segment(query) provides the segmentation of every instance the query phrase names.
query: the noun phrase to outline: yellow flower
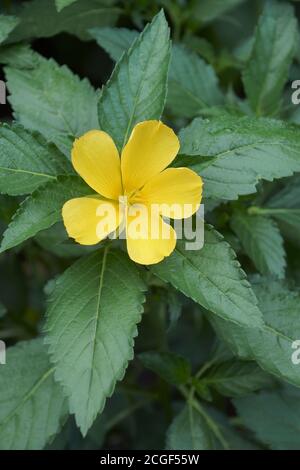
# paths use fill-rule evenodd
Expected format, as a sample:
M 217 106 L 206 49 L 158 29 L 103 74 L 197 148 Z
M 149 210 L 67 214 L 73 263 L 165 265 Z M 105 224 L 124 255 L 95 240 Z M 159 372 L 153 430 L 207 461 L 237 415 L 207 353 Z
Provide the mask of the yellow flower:
M 176 232 L 170 225 L 164 222 L 162 216 L 177 219 L 188 218 L 199 208 L 202 191 L 202 180 L 195 172 L 186 168 L 166 168 L 175 158 L 179 150 L 179 141 L 173 130 L 159 121 L 152 120 L 139 123 L 135 126 L 127 143 L 123 149 L 120 159 L 117 149 L 111 137 L 103 131 L 93 130 L 88 132 L 74 142 L 72 153 L 72 162 L 76 171 L 97 194 L 93 196 L 77 198 L 68 201 L 63 207 L 62 213 L 65 226 L 69 235 L 82 245 L 94 245 L 122 226 L 126 227 L 126 239 L 128 253 L 131 259 L 138 263 L 147 265 L 156 263 L 172 253 L 176 244 Z M 105 224 L 99 224 L 103 215 L 103 207 L 111 210 Z M 135 225 L 140 225 L 140 232 L 130 229 Z M 160 208 L 157 212 L 151 210 L 153 206 Z M 142 206 L 144 211 L 138 211 Z

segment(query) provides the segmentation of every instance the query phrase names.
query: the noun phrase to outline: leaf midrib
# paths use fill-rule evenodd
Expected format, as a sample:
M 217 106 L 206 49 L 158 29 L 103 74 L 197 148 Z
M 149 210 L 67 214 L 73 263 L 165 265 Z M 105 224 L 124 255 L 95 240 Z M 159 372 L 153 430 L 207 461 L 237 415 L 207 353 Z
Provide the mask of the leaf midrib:
M 213 280 L 206 275 L 200 270 L 198 266 L 193 263 L 190 259 L 186 257 L 184 253 L 182 253 L 178 247 L 174 249 L 176 250 L 176 252 L 180 254 L 180 256 L 185 260 L 183 261 L 187 261 L 189 265 L 201 275 L 220 292 L 222 293 L 222 295 L 228 299 L 230 303 L 234 305 L 235 307 L 240 308 L 234 301 L 227 296 L 225 292 L 222 291 L 218 285 L 213 282 Z M 243 322 L 239 322 L 237 319 L 229 318 L 216 312 L 216 311 L 211 310 L 214 314 L 226 320 L 226 321 L 230 321 L 239 325 L 243 327 L 251 328 L 251 326 L 246 324 Z M 200 302 L 195 299 L 192 300 L 194 300 L 198 303 Z M 258 305 L 254 305 L 256 306 L 259 311 Z M 259 325 L 255 326 L 259 328 Z
M 128 134 L 133 122 L 135 113 L 138 103 L 140 93 L 142 85 L 144 81 L 145 74 L 148 67 L 151 55 L 152 50 L 153 49 L 149 48 L 149 52 L 147 56 L 146 66 L 144 67 L 135 97 L 133 105 L 133 107 L 128 123 L 124 137 L 122 145 L 123 150 L 124 146 L 128 139 Z M 133 43 L 129 50 L 129 52 L 123 57 L 126 57 L 127 67 L 129 62 L 131 50 L 136 44 L 138 41 L 140 46 L 141 42 L 141 38 L 137 38 Z
M 3 167 L 1 165 L 0 170 L 13 172 L 14 173 L 23 173 L 28 174 L 32 176 L 36 176 L 43 177 L 51 179 L 56 179 L 56 176 L 45 173 L 36 172 L 28 170 L 13 168 L 11 168 Z
M 109 247 L 106 247 L 104 250 L 103 257 L 99 279 L 98 298 L 96 307 L 96 311 L 95 326 L 92 342 L 93 345 L 91 361 L 91 369 L 89 382 L 88 389 L 88 395 L 90 398 L 90 393 L 91 389 L 94 370 L 93 366 L 95 357 L 96 345 L 96 339 L 98 331 L 99 324 L 100 306 L 102 292 L 104 279 L 104 274 L 106 266 L 107 258 Z M 88 401 L 89 403 L 89 398 Z

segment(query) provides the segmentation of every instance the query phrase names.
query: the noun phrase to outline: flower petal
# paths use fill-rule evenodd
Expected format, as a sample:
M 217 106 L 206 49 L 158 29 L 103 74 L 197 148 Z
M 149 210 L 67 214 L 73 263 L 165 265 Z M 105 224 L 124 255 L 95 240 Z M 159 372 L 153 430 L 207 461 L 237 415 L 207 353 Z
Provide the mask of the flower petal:
M 122 179 L 125 192 L 128 194 L 133 191 L 139 189 L 149 180 L 155 175 L 159 173 L 163 170 L 173 161 L 177 154 L 180 146 L 179 141 L 173 130 L 159 121 L 152 120 L 139 123 L 134 128 L 129 139 L 122 152 L 121 161 Z
M 93 245 L 98 243 L 103 239 L 116 230 L 122 221 L 122 215 L 119 211 L 119 207 L 118 203 L 89 197 L 82 197 L 69 200 L 64 205 L 62 211 L 63 219 L 68 235 L 82 245 Z
M 158 213 L 151 213 L 151 209 L 144 205 L 137 205 L 129 206 L 126 219 L 126 236 L 128 253 L 131 259 L 137 263 L 145 265 L 155 264 L 161 261 L 172 253 L 176 245 L 176 232 L 172 227 L 164 222 Z
M 181 219 L 189 217 L 196 212 L 200 205 L 202 194 L 202 187 L 203 183 L 201 177 L 191 170 L 187 168 L 168 168 L 152 178 L 143 188 L 140 192 L 138 196 L 140 200 L 147 204 L 160 204 L 161 208 L 160 212 L 163 216 L 175 219 Z
M 72 151 L 72 162 L 75 169 L 78 173 L 86 182 L 86 183 L 98 193 L 107 198 L 117 200 L 122 193 L 122 188 L 120 162 L 118 151 L 111 137 L 105 132 L 97 130 L 93 130 L 88 132 L 78 139 L 75 140 Z

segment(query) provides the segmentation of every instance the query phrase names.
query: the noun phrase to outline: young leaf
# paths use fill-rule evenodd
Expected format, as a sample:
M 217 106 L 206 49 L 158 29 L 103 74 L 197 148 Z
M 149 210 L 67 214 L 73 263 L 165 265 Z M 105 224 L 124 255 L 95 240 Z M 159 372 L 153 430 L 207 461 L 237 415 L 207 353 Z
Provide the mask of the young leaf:
M 181 385 L 186 383 L 189 379 L 191 375 L 191 369 L 189 364 L 184 358 L 173 353 L 167 352 L 144 352 L 138 356 L 144 366 L 157 374 L 162 378 L 168 382 L 173 385 Z
M 173 114 L 177 116 L 191 118 L 197 115 L 202 108 L 218 105 L 223 103 L 223 97 L 218 85 L 218 81 L 215 73 L 212 67 L 204 62 L 196 53 L 189 51 L 182 46 L 174 46 L 172 50 L 172 55 L 168 86 L 168 97 L 167 104 Z
M 5 40 L 12 30 L 16 27 L 19 22 L 19 20 L 17 17 L 13 16 L 4 15 L 0 15 L 0 44 L 5 41 Z
M 54 145 L 48 145 L 42 136 L 28 132 L 20 126 L 15 124 L 10 126 L 4 124 L 0 126 L 0 192 L 12 195 L 21 195 L 30 193 L 44 183 L 54 181 L 57 175 L 73 171 L 70 165 Z
M 5 232 L 4 233 L 1 245 L 0 252 L 4 251 L 18 245 L 24 241 L 32 237 L 42 230 L 46 229 L 62 219 L 62 207 L 65 202 L 75 197 L 90 195 L 92 192 L 91 188 L 86 185 L 82 179 L 76 176 L 62 176 L 51 182 L 46 184 L 39 188 L 30 195 L 22 202 Z
M 257 184 L 260 179 L 271 180 L 288 176 L 300 170 L 300 135 L 299 130 L 296 126 L 287 124 L 281 121 L 264 118 L 257 119 L 246 117 L 240 117 L 225 115 L 206 120 L 197 118 L 180 133 L 181 145 L 180 153 L 186 156 L 186 164 L 195 171 L 200 173 L 204 180 L 204 193 L 207 198 L 220 199 L 235 199 L 240 195 L 255 193 Z M 207 168 L 203 169 L 202 158 Z M 210 158 L 211 164 L 207 163 Z
M 274 115 L 278 110 L 283 88 L 288 75 L 288 70 L 292 60 L 297 38 L 297 21 L 294 15 L 293 6 L 286 4 L 273 2 L 267 4 L 259 21 L 255 36 L 255 40 L 250 59 L 243 73 L 243 80 L 247 96 L 253 109 L 257 115 Z
M 300 418 L 300 397 L 298 388 L 287 387 L 278 391 L 266 392 L 262 392 L 257 395 L 252 395 L 234 400 L 235 405 L 244 425 L 255 433 L 257 439 L 271 447 L 274 450 L 299 450 Z
M 290 291 L 283 285 L 278 282 L 272 283 L 269 280 L 268 284 L 254 286 L 259 301 L 259 305 L 264 315 L 265 323 L 263 326 L 250 329 L 241 325 L 235 325 L 220 318 L 211 316 L 210 320 L 216 330 L 217 333 L 223 340 L 233 351 L 237 355 L 243 359 L 254 360 L 258 363 L 261 368 L 270 373 L 297 386 L 300 385 L 299 369 L 292 363 L 292 355 L 294 351 L 292 347 L 293 342 L 300 338 L 299 304 L 300 300 L 300 293 L 296 291 Z
M 216 444 L 215 437 L 204 418 L 201 414 L 190 405 L 186 405 L 173 421 L 168 431 L 166 448 L 169 450 L 211 450 L 216 449 Z
M 140 121 L 151 119 L 159 119 L 164 108 L 167 88 L 167 77 L 170 53 L 169 29 L 163 12 L 161 11 L 144 30 L 136 40 L 129 51 L 125 53 L 117 64 L 108 83 L 103 89 L 100 97 L 98 109 L 100 127 L 111 135 L 119 149 L 123 148 L 129 137 L 134 125 Z
M 11 94 L 9 100 L 14 110 L 14 116 L 22 125 L 28 129 L 39 131 L 49 141 L 54 142 L 70 159 L 70 149 L 74 138 L 80 136 L 89 130 L 98 128 L 97 109 L 97 94 L 86 79 L 81 80 L 65 66 L 60 67 L 53 59 L 47 60 L 40 57 L 37 66 L 31 70 L 22 70 L 9 67 L 5 67 L 8 88 Z
M 0 410 L 0 450 L 31 450 L 42 449 L 50 438 L 57 433 L 63 420 L 67 414 L 67 406 L 61 388 L 54 380 L 54 368 L 50 364 L 41 338 L 25 342 L 22 342 L 15 346 L 8 348 L 6 361 L 6 365 L 1 367 L 0 393 L 1 397 Z
M 50 299 L 46 322 L 47 338 L 51 359 L 55 365 L 55 376 L 62 383 L 69 398 L 71 412 L 75 413 L 77 423 L 85 435 L 99 412 L 103 409 L 106 398 L 112 395 L 116 382 L 123 378 L 128 362 L 133 356 L 133 339 L 137 334 L 137 324 L 141 319 L 144 285 L 140 278 L 138 269 L 122 252 L 110 251 L 106 248 L 81 259 L 71 266 L 58 280 Z
M 210 226 L 205 226 L 204 247 L 198 251 L 185 251 L 183 242 L 178 242 L 174 253 L 162 262 L 151 267 L 152 272 L 165 281 L 170 283 L 176 288 L 211 312 L 225 319 L 245 326 L 254 327 L 262 324 L 261 314 L 257 306 L 257 300 L 247 280 L 245 275 L 236 259 L 235 254 L 223 237 Z
M 283 240 L 277 225 L 271 218 L 258 215 L 250 215 L 246 213 L 239 212 L 234 214 L 231 220 L 231 225 L 234 231 L 242 243 L 244 250 L 251 259 L 261 274 L 269 275 L 273 275 L 279 278 L 284 278 L 286 264 Z
M 204 377 L 200 381 L 201 385 L 208 386 L 214 388 L 222 395 L 230 397 L 236 397 L 245 395 L 270 385 L 271 381 L 269 376 L 253 362 L 235 361 L 227 361 L 212 367 Z
M 120 8 L 114 6 L 114 0 L 78 0 L 62 11 L 58 12 L 54 0 L 33 0 L 22 3 L 18 17 L 20 21 L 19 25 L 13 30 L 8 39 L 9 43 L 13 43 L 34 38 L 43 38 L 53 36 L 63 32 L 69 33 L 75 35 L 83 40 L 88 40 L 89 36 L 87 30 L 92 27 L 113 25 L 121 12 Z M 57 1 L 66 3 L 67 0 L 57 0 Z

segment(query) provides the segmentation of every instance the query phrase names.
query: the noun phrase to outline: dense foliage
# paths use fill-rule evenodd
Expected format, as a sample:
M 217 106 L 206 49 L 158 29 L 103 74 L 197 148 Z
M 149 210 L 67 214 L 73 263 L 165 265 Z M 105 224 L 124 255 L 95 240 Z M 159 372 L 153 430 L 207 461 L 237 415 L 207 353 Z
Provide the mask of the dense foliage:
M 299 30 L 300 8 L 298 1 L 228 0 L 29 0 L 24 2 L 5 0 L 0 13 L 0 60 L 8 93 L 8 104 L 0 104 L 0 224 L 3 235 L 0 250 L 0 338 L 7 346 L 6 364 L 0 364 L 0 449 L 300 449 L 300 353 L 300 289 L 300 106 L 292 97 L 298 90 L 291 82 L 300 78 Z M 121 150 L 136 122 L 160 118 L 179 134 L 181 148 L 174 166 L 187 166 L 202 176 L 204 183 L 205 241 L 202 249 L 188 252 L 182 240 L 172 255 L 160 263 L 146 268 L 131 262 L 121 240 L 105 241 L 93 247 L 83 247 L 69 239 L 62 222 L 61 206 L 71 198 L 88 194 L 87 186 L 74 171 L 70 161 L 71 143 L 86 131 L 99 128 L 109 133 Z

